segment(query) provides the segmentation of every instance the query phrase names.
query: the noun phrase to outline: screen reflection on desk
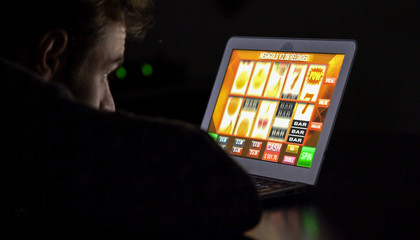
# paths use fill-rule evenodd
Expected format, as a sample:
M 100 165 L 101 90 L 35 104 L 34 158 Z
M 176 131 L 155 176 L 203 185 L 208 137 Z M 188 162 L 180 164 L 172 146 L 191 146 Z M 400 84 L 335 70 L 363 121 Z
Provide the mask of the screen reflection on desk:
M 311 240 L 315 240 L 334 239 L 330 230 L 325 222 L 320 215 L 316 208 L 312 206 L 295 206 L 291 207 L 287 207 L 276 209 L 265 210 L 259 224 L 253 229 L 249 231 L 246 235 L 254 239 L 263 240 L 300 240 L 304 239 Z

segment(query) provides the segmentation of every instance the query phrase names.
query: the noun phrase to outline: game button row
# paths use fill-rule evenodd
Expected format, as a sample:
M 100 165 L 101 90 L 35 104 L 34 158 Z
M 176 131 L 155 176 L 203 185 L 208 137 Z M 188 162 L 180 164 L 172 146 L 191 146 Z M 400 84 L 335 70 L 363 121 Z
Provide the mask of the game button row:
M 263 150 L 263 141 L 248 140 L 243 138 L 233 138 L 233 145 L 229 151 L 231 154 L 239 156 L 245 156 L 251 158 L 260 159 L 265 161 L 276 162 L 289 165 L 295 165 L 308 168 L 311 166 L 313 158 L 315 152 L 315 148 L 290 144 L 274 142 L 267 142 Z M 218 144 L 225 150 L 229 141 L 230 137 L 217 135 L 218 136 L 214 136 Z M 247 141 L 251 141 L 249 145 L 248 151 L 244 155 L 244 148 Z M 280 160 L 280 153 L 283 146 L 287 147 L 284 152 L 284 156 Z

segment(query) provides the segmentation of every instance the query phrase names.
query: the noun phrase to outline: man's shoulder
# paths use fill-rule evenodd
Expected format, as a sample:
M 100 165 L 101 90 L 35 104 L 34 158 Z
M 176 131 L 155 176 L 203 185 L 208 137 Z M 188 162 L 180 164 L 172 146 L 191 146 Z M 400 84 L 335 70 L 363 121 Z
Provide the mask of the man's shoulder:
M 146 151 L 153 150 L 159 153 L 159 149 L 170 149 L 181 148 L 192 149 L 209 141 L 208 136 L 196 126 L 185 122 L 144 116 L 126 112 L 118 112 L 112 113 L 99 111 L 74 101 L 62 86 L 45 83 L 30 73 L 15 66 L 0 63 L 0 68 L 5 71 L 0 77 L 4 99 L 0 104 L 4 106 L 6 124 L 12 134 L 21 134 L 23 138 L 31 138 L 35 141 L 44 141 L 49 142 L 53 145 L 64 144 L 71 142 L 79 142 L 79 145 L 90 144 L 90 149 L 97 147 L 105 151 L 121 150 L 132 151 L 136 148 L 142 148 Z
M 166 142 L 171 142 L 171 144 L 176 144 L 180 141 L 197 141 L 197 138 L 202 138 L 206 134 L 197 126 L 187 122 L 164 118 L 146 116 L 124 111 L 118 111 L 114 113 L 100 112 L 94 111 L 92 119 L 95 119 L 96 125 L 100 124 L 100 127 L 104 129 L 109 133 L 121 136 L 131 135 L 136 138 L 140 137 L 145 140 L 147 139 L 151 141 Z

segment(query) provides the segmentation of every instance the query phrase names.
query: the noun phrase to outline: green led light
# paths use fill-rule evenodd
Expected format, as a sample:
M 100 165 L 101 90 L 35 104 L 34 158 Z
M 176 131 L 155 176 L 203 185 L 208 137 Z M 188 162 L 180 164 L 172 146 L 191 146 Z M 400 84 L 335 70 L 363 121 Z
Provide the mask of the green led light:
M 152 66 L 148 63 L 144 63 L 141 68 L 142 74 L 147 77 L 151 76 L 153 74 L 153 70 Z
M 116 77 L 120 79 L 124 79 L 126 77 L 127 73 L 126 69 L 123 67 L 119 67 L 116 71 L 115 73 Z
M 305 211 L 304 211 L 302 215 L 303 225 L 305 230 L 312 239 L 318 239 L 320 235 L 320 225 L 316 216 L 313 212 L 307 210 Z

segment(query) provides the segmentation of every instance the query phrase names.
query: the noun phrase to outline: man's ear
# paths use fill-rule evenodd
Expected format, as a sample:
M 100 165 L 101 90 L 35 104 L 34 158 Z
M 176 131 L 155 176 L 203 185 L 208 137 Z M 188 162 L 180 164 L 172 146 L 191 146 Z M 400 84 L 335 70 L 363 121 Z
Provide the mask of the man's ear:
M 38 41 L 37 50 L 35 56 L 35 70 L 41 77 L 47 81 L 51 80 L 58 70 L 60 64 L 60 60 L 64 53 L 67 47 L 68 39 L 67 32 L 62 29 L 55 29 L 47 32 L 41 37 L 39 43 Z

